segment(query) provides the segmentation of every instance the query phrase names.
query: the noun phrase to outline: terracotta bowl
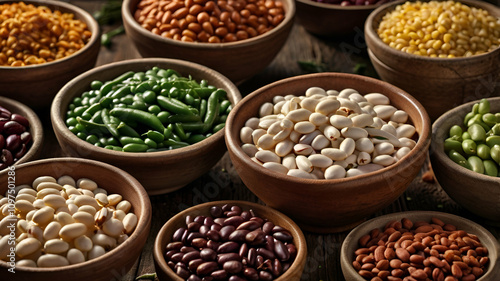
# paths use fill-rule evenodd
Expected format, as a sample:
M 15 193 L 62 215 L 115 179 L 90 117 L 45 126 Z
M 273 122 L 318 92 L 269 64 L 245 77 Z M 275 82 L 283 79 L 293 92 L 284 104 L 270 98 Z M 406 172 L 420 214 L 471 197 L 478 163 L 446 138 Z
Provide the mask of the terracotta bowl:
M 53 10 L 74 14 L 75 18 L 85 22 L 92 33 L 91 39 L 82 49 L 67 57 L 55 61 L 42 64 L 19 67 L 0 66 L 0 83 L 3 87 L 0 91 L 0 95 L 20 101 L 32 108 L 49 108 L 53 98 L 62 86 L 74 77 L 83 72 L 94 67 L 100 48 L 100 31 L 99 26 L 95 19 L 89 13 L 74 5 L 62 1 L 42 0 L 26 0 L 26 4 L 38 5 L 42 4 Z M 0 0 L 0 5 L 13 2 L 9 0 Z
M 32 136 L 32 141 L 31 146 L 24 156 L 19 159 L 15 162 L 15 166 L 16 165 L 38 159 L 42 150 L 43 141 L 44 137 L 43 132 L 43 127 L 41 122 L 37 114 L 31 109 L 27 106 L 15 100 L 8 98 L 0 96 L 0 106 L 4 107 L 13 113 L 19 114 L 27 118 L 30 124 L 30 132 Z
M 395 1 L 379 7 L 367 18 L 364 29 L 366 43 L 368 47 L 370 59 L 378 74 L 383 80 L 401 88 L 412 95 L 423 104 L 432 120 L 436 119 L 442 114 L 448 110 L 466 102 L 486 97 L 498 95 L 500 91 L 500 48 L 484 54 L 465 58 L 432 58 L 406 53 L 390 47 L 380 39 L 376 31 L 383 16 L 405 1 Z M 483 1 L 463 0 L 462 3 L 487 10 L 492 16 L 500 17 L 500 8 Z
M 290 216 L 305 230 L 316 232 L 340 232 L 354 227 L 376 211 L 386 207 L 399 197 L 418 173 L 425 160 L 430 142 L 430 122 L 426 112 L 420 103 L 404 91 L 385 82 L 371 78 L 352 74 L 332 73 L 321 73 L 293 77 L 281 80 L 263 87 L 246 96 L 231 112 L 226 123 L 226 142 L 231 160 L 245 185 L 266 204 Z M 389 97 L 393 105 L 407 112 L 411 121 L 415 126 L 419 136 L 416 147 L 407 156 L 393 165 L 372 173 L 349 178 L 337 179 L 303 179 L 284 175 L 270 170 L 255 162 L 241 149 L 240 130 L 248 119 L 258 115 L 259 107 L 265 102 L 271 101 L 274 96 L 286 94 L 301 96 L 311 86 L 340 90 L 347 88 L 354 88 L 362 94 L 373 92 L 382 93 Z
M 297 255 L 294 261 L 288 270 L 278 278 L 273 279 L 277 281 L 299 281 L 301 277 L 306 261 L 307 253 L 307 247 L 304 235 L 299 227 L 288 217 L 280 212 L 268 207 L 255 203 L 245 201 L 230 200 L 226 201 L 217 201 L 200 204 L 189 208 L 177 214 L 165 223 L 157 235 L 155 241 L 153 254 L 156 272 L 160 281 L 183 281 L 184 279 L 178 276 L 167 264 L 165 257 L 165 249 L 167 244 L 171 241 L 173 233 L 180 227 L 185 227 L 186 216 L 191 215 L 193 218 L 199 215 L 206 216 L 210 216 L 210 206 L 222 206 L 227 204 L 240 206 L 243 211 L 253 210 L 257 216 L 267 219 L 277 225 L 281 226 L 289 231 L 293 237 L 293 243 L 297 249 Z
M 472 101 L 448 111 L 436 120 L 432 126 L 432 137 L 430 155 L 433 170 L 440 185 L 453 200 L 471 212 L 483 218 L 491 223 L 500 224 L 500 178 L 496 177 L 492 177 L 474 172 L 463 167 L 452 161 L 444 151 L 444 141 L 448 136 L 450 127 L 456 124 L 462 126 L 465 115 L 471 111 L 473 104 L 479 101 Z M 500 112 L 500 97 L 488 98 L 491 108 L 491 112 Z
M 15 267 L 15 275 L 8 271 L 10 267 L 8 263 L 0 260 L 0 279 L 5 280 L 33 280 L 48 281 L 56 279 L 81 281 L 86 280 L 111 280 L 125 275 L 137 260 L 148 237 L 151 221 L 151 207 L 148 195 L 140 183 L 129 174 L 120 169 L 104 163 L 86 159 L 72 158 L 51 158 L 25 163 L 15 167 L 15 185 L 31 184 L 35 178 L 45 175 L 49 175 L 57 178 L 63 175 L 68 175 L 74 178 L 88 177 L 96 182 L 110 193 L 118 193 L 131 203 L 133 212 L 137 215 L 138 219 L 136 229 L 125 242 L 107 253 L 95 259 L 83 263 L 60 267 L 43 268 Z M 9 184 L 12 180 L 8 172 L 4 171 L 0 175 L 0 193 L 5 194 Z
M 195 62 L 206 66 L 220 72 L 235 83 L 241 82 L 249 78 L 263 70 L 266 66 L 270 64 L 285 43 L 292 28 L 295 12 L 295 4 L 294 0 L 282 0 L 285 11 L 285 18 L 277 27 L 266 33 L 246 40 L 224 43 L 220 43 L 184 42 L 163 37 L 155 34 L 144 28 L 134 19 L 133 15 L 140 0 L 124 0 L 122 7 L 122 12 L 124 25 L 127 35 L 132 41 L 142 57 L 159 57 L 172 58 Z
M 361 237 L 369 233 L 374 229 L 383 230 L 385 225 L 389 222 L 394 221 L 400 221 L 404 218 L 408 218 L 413 222 L 423 221 L 430 222 L 431 218 L 437 218 L 447 224 L 455 225 L 457 229 L 466 231 L 467 233 L 476 235 L 480 241 L 488 250 L 489 263 L 485 272 L 477 281 L 492 281 L 497 280 L 500 273 L 500 246 L 497 240 L 489 231 L 473 221 L 454 215 L 442 212 L 426 211 L 411 211 L 407 212 L 394 213 L 378 217 L 370 220 L 360 225 L 351 231 L 344 240 L 341 247 L 341 266 L 344 277 L 348 281 L 364 281 L 365 279 L 359 275 L 352 265 L 355 257 L 354 253 L 359 247 L 358 242 Z
M 224 142 L 224 129 L 204 140 L 189 146 L 168 151 L 145 153 L 130 153 L 114 151 L 98 147 L 80 139 L 68 129 L 65 123 L 65 117 L 68 106 L 74 97 L 79 96 L 85 91 L 89 89 L 90 82 L 94 80 L 108 81 L 127 71 L 144 71 L 155 66 L 163 68 L 171 68 L 179 72 L 183 76 L 191 75 L 197 82 L 204 79 L 211 85 L 226 90 L 230 101 L 234 105 L 242 98 L 236 86 L 229 79 L 217 72 L 201 65 L 185 61 L 160 58 L 149 58 L 147 59 L 137 59 L 117 62 L 97 67 L 78 76 L 66 84 L 55 97 L 51 110 L 51 118 L 54 131 L 64 153 L 71 156 L 93 159 L 112 164 L 128 172 L 140 181 L 149 194 L 159 194 L 174 191 L 186 185 L 208 171 L 222 156 L 226 150 Z
M 360 5 L 342 6 L 338 4 L 322 3 L 311 0 L 297 0 L 295 1 L 297 9 L 296 13 L 297 21 L 310 33 L 321 36 L 328 37 L 346 36 L 355 34 L 358 32 L 362 34 L 365 21 L 369 14 L 380 5 Z

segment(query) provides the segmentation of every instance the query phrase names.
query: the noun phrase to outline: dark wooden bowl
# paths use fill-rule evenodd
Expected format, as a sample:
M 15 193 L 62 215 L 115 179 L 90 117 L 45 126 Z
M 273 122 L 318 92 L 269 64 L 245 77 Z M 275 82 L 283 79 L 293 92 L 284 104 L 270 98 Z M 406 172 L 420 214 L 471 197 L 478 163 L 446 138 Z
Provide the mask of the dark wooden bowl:
M 444 151 L 444 141 L 448 136 L 450 128 L 454 125 L 463 125 L 463 121 L 466 114 L 472 110 L 473 104 L 479 101 L 472 101 L 448 111 L 436 120 L 432 126 L 432 137 L 430 155 L 433 170 L 439 184 L 452 199 L 471 212 L 483 218 L 489 223 L 500 224 L 500 178 L 480 174 L 464 168 L 452 161 Z M 488 98 L 491 108 L 491 112 L 500 112 L 500 97 Z
M 174 69 L 184 76 L 191 75 L 193 79 L 199 81 L 203 79 L 207 80 L 209 84 L 227 91 L 228 98 L 234 106 L 241 98 L 240 92 L 231 81 L 216 71 L 195 63 L 178 60 L 159 58 L 147 58 L 122 61 L 97 67 L 78 76 L 66 84 L 55 97 L 51 109 L 51 118 L 54 131 L 64 153 L 71 156 L 93 159 L 112 164 L 128 172 L 140 181 L 149 194 L 167 193 L 183 187 L 203 174 L 216 164 L 226 151 L 224 140 L 224 130 L 221 130 L 210 137 L 204 140 L 189 146 L 168 151 L 145 153 L 130 153 L 114 151 L 98 147 L 80 139 L 68 129 L 65 123 L 65 117 L 68 106 L 75 96 L 79 96 L 90 87 L 90 82 L 94 80 L 108 81 L 127 71 L 145 71 L 155 66 Z
M 41 154 L 44 136 L 43 131 L 43 127 L 41 122 L 38 116 L 32 109 L 25 105 L 15 100 L 8 98 L 0 96 L 0 106 L 4 107 L 13 113 L 19 114 L 27 118 L 30 124 L 30 132 L 32 136 L 32 141 L 31 146 L 24 156 L 19 159 L 14 165 L 19 165 L 19 164 L 31 161 L 38 159 Z
M 1 95 L 7 97 L 20 101 L 32 108 L 49 108 L 53 98 L 62 86 L 67 82 L 79 74 L 94 67 L 100 48 L 100 31 L 98 23 L 89 13 L 74 5 L 62 1 L 44 0 L 26 0 L 25 4 L 44 5 L 51 9 L 74 14 L 75 18 L 85 22 L 92 33 L 91 39 L 82 49 L 67 57 L 51 62 L 35 65 L 19 67 L 0 66 L 0 86 L 2 84 Z M 0 4 L 11 3 L 11 0 L 0 0 Z
M 295 4 L 294 0 L 283 0 L 283 4 L 285 11 L 285 19 L 276 27 L 270 31 L 258 36 L 244 40 L 234 42 L 222 43 L 183 42 L 178 40 L 166 38 L 155 34 L 144 28 L 134 19 L 133 14 L 136 9 L 137 3 L 141 0 L 124 0 L 122 8 L 123 21 L 127 36 L 130 38 L 139 52 L 144 57 L 157 57 L 172 58 L 195 62 L 206 66 L 220 72 L 236 84 L 249 78 L 263 70 L 266 66 L 270 64 L 285 43 L 292 28 L 295 12 Z
M 226 204 L 241 206 L 243 211 L 254 210 L 257 216 L 267 219 L 275 224 L 283 227 L 289 231 L 293 237 L 293 243 L 297 249 L 297 255 L 291 267 L 282 275 L 278 278 L 274 279 L 276 281 L 300 281 L 306 261 L 307 253 L 307 247 L 304 235 L 295 222 L 285 215 L 280 212 L 268 207 L 256 203 L 234 200 L 219 201 L 203 203 L 189 208 L 177 214 L 167 221 L 160 230 L 157 235 L 155 241 L 153 254 L 156 272 L 160 281 L 183 281 L 184 279 L 178 276 L 167 264 L 165 260 L 165 249 L 167 244 L 171 241 L 173 233 L 180 227 L 185 227 L 185 219 L 187 215 L 195 216 L 199 215 L 210 216 L 210 206 L 222 206 Z
M 43 268 L 15 267 L 15 275 L 7 270 L 11 267 L 5 262 L 0 260 L 0 280 L 34 280 L 41 281 L 66 280 L 84 281 L 93 280 L 107 281 L 126 275 L 140 255 L 149 233 L 151 221 L 151 206 L 148 195 L 140 183 L 129 174 L 120 169 L 104 163 L 92 160 L 76 158 L 51 158 L 25 163 L 15 167 L 15 185 L 31 184 L 35 178 L 45 175 L 59 177 L 63 175 L 69 175 L 75 178 L 87 177 L 93 180 L 101 187 L 112 193 L 118 193 L 131 203 L 133 212 L 138 216 L 138 222 L 135 230 L 123 244 L 95 259 L 78 264 L 54 268 Z M 6 170 L 0 173 L 0 194 L 5 194 L 12 179 Z
M 389 205 L 401 195 L 420 170 L 425 160 L 430 142 L 430 121 L 426 112 L 422 105 L 406 92 L 385 82 L 371 78 L 352 74 L 332 73 L 321 73 L 300 76 L 284 79 L 263 87 L 246 96 L 231 112 L 226 123 L 226 142 L 231 160 L 245 185 L 266 204 L 290 216 L 305 230 L 316 232 L 338 232 L 353 228 L 373 213 Z M 393 165 L 372 173 L 354 177 L 333 180 L 304 179 L 283 175 L 265 168 L 251 160 L 241 148 L 240 131 L 247 119 L 258 115 L 259 107 L 265 102 L 271 101 L 274 96 L 287 94 L 304 95 L 306 89 L 312 86 L 340 90 L 346 88 L 353 88 L 364 94 L 372 92 L 382 93 L 389 97 L 393 105 L 407 112 L 411 121 L 415 126 L 419 136 L 416 147 L 404 158 Z
M 401 88 L 412 95 L 423 104 L 433 121 L 446 111 L 466 102 L 486 97 L 494 96 L 500 94 L 500 48 L 484 54 L 461 58 L 433 58 L 406 53 L 390 47 L 381 40 L 376 31 L 383 16 L 405 1 L 400 0 L 382 5 L 371 13 L 367 19 L 364 27 L 366 43 L 368 47 L 370 59 L 378 74 L 383 80 Z M 493 16 L 500 17 L 500 8 L 482 1 L 470 0 L 463 0 L 462 3 L 487 10 Z
M 445 223 L 455 225 L 458 229 L 463 230 L 471 234 L 477 235 L 481 242 L 488 250 L 489 264 L 485 273 L 481 278 L 476 281 L 497 281 L 500 274 L 500 246 L 497 240 L 489 231 L 478 224 L 462 217 L 442 212 L 426 211 L 411 211 L 409 212 L 402 212 L 389 214 L 372 219 L 360 225 L 351 231 L 344 240 L 341 247 L 341 254 L 340 259 L 342 271 L 346 281 L 365 281 L 365 279 L 359 275 L 352 265 L 355 256 L 354 251 L 359 248 L 358 242 L 361 237 L 374 229 L 378 229 L 383 230 L 385 224 L 391 221 L 400 221 L 404 218 L 408 218 L 414 222 L 421 221 L 429 222 L 433 217 L 439 219 Z

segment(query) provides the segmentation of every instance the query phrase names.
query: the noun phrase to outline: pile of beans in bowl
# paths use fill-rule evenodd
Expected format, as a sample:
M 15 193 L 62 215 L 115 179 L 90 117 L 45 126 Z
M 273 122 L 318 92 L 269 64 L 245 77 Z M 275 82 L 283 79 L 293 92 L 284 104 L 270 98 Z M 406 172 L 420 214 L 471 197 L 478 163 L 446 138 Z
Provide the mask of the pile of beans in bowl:
M 92 34 L 85 23 L 79 20 L 74 18 L 74 14 L 68 13 L 63 13 L 57 9 L 53 11 L 49 8 L 45 6 L 36 6 L 22 2 L 0 4 L 0 66 L 21 66 L 39 64 L 52 61 L 63 58 L 72 54 L 84 47 L 86 43 L 90 40 Z
M 354 176 L 368 173 L 382 169 L 395 163 L 407 155 L 416 144 L 417 135 L 415 127 L 408 123 L 408 114 L 390 104 L 389 98 L 381 93 L 372 93 L 361 95 L 356 89 L 348 88 L 340 91 L 328 90 L 318 87 L 309 87 L 303 96 L 274 96 L 273 101 L 261 104 L 259 116 L 248 119 L 240 132 L 243 151 L 256 162 L 276 172 L 296 177 L 312 179 L 334 179 Z
M 500 46 L 500 19 L 493 16 L 483 9 L 472 7 L 462 3 L 453 1 L 431 1 L 427 2 L 415 1 L 407 1 L 386 14 L 380 22 L 377 32 L 383 42 L 396 49 L 409 53 L 424 56 L 445 58 L 464 57 L 481 54 L 494 50 Z
M 189 1 L 171 0 L 167 1 L 149 0 L 140 0 L 133 16 L 141 26 L 155 34 L 168 38 L 188 42 L 200 42 L 211 43 L 232 42 L 251 38 L 267 32 L 281 23 L 285 15 L 282 2 L 278 0 L 241 0 L 227 1 L 223 0 L 213 1 Z
M 0 170 L 2 170 L 13 164 L 23 156 L 24 156 L 30 147 L 32 142 L 32 137 L 29 128 L 30 125 L 28 120 L 20 114 L 12 113 L 4 107 L 0 106 Z

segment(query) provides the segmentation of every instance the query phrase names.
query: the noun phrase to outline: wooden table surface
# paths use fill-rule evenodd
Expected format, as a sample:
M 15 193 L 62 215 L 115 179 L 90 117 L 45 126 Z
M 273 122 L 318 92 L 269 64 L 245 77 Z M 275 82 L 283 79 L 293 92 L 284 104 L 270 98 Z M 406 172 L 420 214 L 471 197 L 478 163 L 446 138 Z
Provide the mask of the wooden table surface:
M 369 76 L 377 77 L 375 72 L 368 58 L 362 30 L 358 30 L 352 37 L 337 39 L 323 39 L 310 34 L 296 21 L 287 42 L 275 59 L 264 71 L 237 87 L 243 96 L 268 83 L 285 78 L 306 73 L 299 66 L 298 61 L 306 61 L 324 64 L 325 69 L 329 71 L 349 73 L 355 72 Z M 234 199 L 259 202 L 258 198 L 249 191 L 241 181 L 233 167 L 227 153 L 214 168 L 184 188 L 172 193 L 150 197 L 153 209 L 152 223 L 148 240 L 139 259 L 129 272 L 114 272 L 115 280 L 134 280 L 138 275 L 155 272 L 152 251 L 156 234 L 165 222 L 176 213 L 190 206 L 210 201 Z M 477 222 L 492 232 L 500 240 L 500 226 L 493 226 L 485 224 L 484 220 L 470 213 L 450 199 L 437 183 L 422 180 L 422 175 L 430 169 L 427 163 L 405 192 L 391 205 L 379 212 L 375 213 L 373 217 L 389 213 L 416 210 L 427 210 L 447 212 L 459 215 Z M 340 248 L 343 240 L 348 232 L 324 235 L 305 232 L 308 249 L 307 262 L 301 280 L 330 281 L 345 281 L 340 268 Z M 101 65 L 127 59 L 140 58 L 139 54 L 125 35 L 119 35 L 113 39 L 112 48 L 101 47 L 97 65 Z M 41 158 L 58 157 L 64 156 L 52 131 L 48 110 L 37 112 L 45 126 L 45 142 Z M 70 0 L 70 2 L 92 13 L 98 10 L 105 1 Z M 103 26 L 103 31 L 111 30 L 115 26 Z

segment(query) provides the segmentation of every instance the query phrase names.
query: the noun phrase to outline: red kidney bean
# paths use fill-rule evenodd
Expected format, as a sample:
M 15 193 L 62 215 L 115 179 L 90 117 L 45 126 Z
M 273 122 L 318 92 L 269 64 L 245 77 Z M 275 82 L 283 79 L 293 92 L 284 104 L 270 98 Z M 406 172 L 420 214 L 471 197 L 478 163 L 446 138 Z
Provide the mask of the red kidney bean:
M 223 268 L 227 273 L 232 274 L 237 274 L 241 272 L 243 270 L 243 266 L 241 262 L 236 260 L 230 260 L 232 261 L 228 261 L 223 264 Z
M 265 242 L 265 248 L 268 250 L 272 252 L 274 252 L 274 246 L 275 248 L 274 242 L 275 238 L 271 237 L 273 236 L 267 235 L 265 237 L 266 241 Z
M 268 235 L 271 234 L 273 229 L 275 225 L 272 222 L 268 221 L 267 223 L 266 221 L 262 227 L 263 232 Z
M 187 253 L 182 257 L 181 261 L 185 264 L 187 264 L 192 260 L 199 259 L 200 257 L 200 252 L 196 251 L 192 251 Z
M 218 269 L 218 265 L 216 262 L 212 261 L 208 262 L 205 262 L 199 265 L 196 272 L 199 275 L 208 275 L 214 271 Z
M 222 240 L 228 240 L 231 233 L 235 231 L 235 226 L 231 225 L 225 225 L 227 226 L 223 226 L 220 230 L 219 233 Z
M 9 166 L 13 164 L 14 160 L 12 153 L 7 149 L 2 149 L 0 159 L 4 165 Z
M 172 240 L 173 241 L 182 241 L 182 238 L 186 229 L 184 228 L 180 228 L 176 230 L 173 235 Z
M 20 136 L 16 134 L 11 134 L 13 135 L 9 135 L 5 140 L 5 148 L 11 151 L 12 152 L 17 150 L 21 144 L 22 143 L 21 140 Z
M 213 217 L 218 218 L 222 216 L 223 212 L 222 208 L 219 206 L 212 206 L 210 209 L 210 213 L 212 216 Z
M 274 239 L 274 251 L 277 257 L 280 261 L 286 261 L 290 258 L 290 254 L 287 247 L 280 241 L 276 239 Z
M 26 131 L 26 127 L 15 121 L 8 121 L 4 124 L 3 131 L 4 135 L 19 134 L 24 133 L 22 132 Z
M 257 254 L 262 256 L 266 259 L 271 259 L 275 258 L 274 252 L 268 250 L 264 248 L 258 248 L 257 250 Z
M 226 280 L 228 275 L 228 272 L 226 270 L 222 269 L 221 270 L 217 270 L 213 271 L 210 275 L 212 277 L 216 280 Z
M 9 110 L 1 106 L 0 107 L 0 118 L 4 118 L 9 119 L 11 118 L 11 114 L 12 114 Z
M 250 245 L 255 246 L 261 245 L 265 243 L 266 241 L 265 237 L 265 233 L 262 230 L 258 229 L 248 233 L 245 237 L 246 242 Z
M 259 222 L 255 221 L 246 221 L 242 223 L 235 229 L 238 230 L 245 230 L 252 231 L 257 229 L 261 227 L 261 225 Z
M 229 241 L 220 245 L 217 250 L 217 253 L 226 253 L 233 252 L 237 249 L 239 249 L 239 244 L 233 241 Z
M 244 220 L 241 216 L 237 215 L 235 216 L 230 217 L 226 219 L 225 220 L 223 226 L 227 226 L 230 225 L 235 227 L 240 225 L 240 224 L 244 222 Z
M 191 274 L 187 280 L 188 281 L 202 281 L 202 279 L 196 275 L 194 274 L 192 274 L 192 276 Z
M 217 257 L 217 263 L 222 264 L 223 264 L 228 261 L 234 260 L 239 261 L 241 261 L 241 257 L 236 253 L 222 253 L 224 254 L 219 254 Z
M 249 230 L 241 229 L 237 229 L 230 234 L 228 238 L 230 241 L 241 242 L 245 242 L 245 238 L 246 236 L 249 232 Z
M 247 262 L 249 266 L 255 266 L 257 256 L 256 249 L 254 248 L 250 248 L 248 252 L 248 254 L 247 258 L 248 262 Z
M 200 225 L 204 223 L 205 217 L 206 216 L 196 216 L 193 221 L 199 223 Z
M 249 267 L 245 267 L 243 271 L 243 275 L 248 279 L 252 281 L 256 281 L 259 280 L 259 275 L 257 270 L 253 268 Z
M 187 279 L 190 275 L 189 271 L 187 269 L 180 267 L 178 267 L 176 271 L 176 274 L 180 276 L 182 278 Z
M 269 281 L 273 280 L 273 278 L 272 274 L 266 271 L 260 271 L 259 274 L 259 279 L 265 281 Z
M 200 265 L 205 262 L 206 262 L 205 260 L 201 259 L 194 259 L 196 260 L 191 260 L 188 265 L 188 269 L 192 272 L 196 272 L 197 269 L 199 265 Z
M 15 113 L 11 115 L 10 120 L 15 121 L 25 127 L 29 127 L 29 122 L 24 116 Z
M 217 254 L 213 249 L 209 248 L 205 248 L 200 251 L 200 257 L 204 260 L 208 261 L 212 261 L 216 259 L 217 255 Z
M 291 242 L 293 239 L 292 235 L 287 231 L 285 230 L 281 231 L 275 232 L 273 234 L 273 237 L 283 242 Z

